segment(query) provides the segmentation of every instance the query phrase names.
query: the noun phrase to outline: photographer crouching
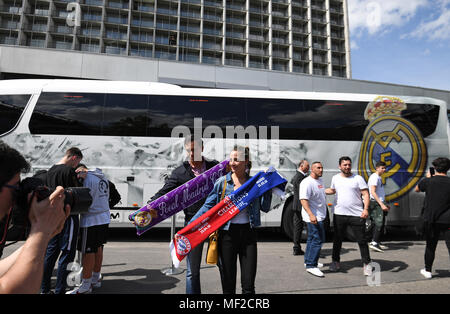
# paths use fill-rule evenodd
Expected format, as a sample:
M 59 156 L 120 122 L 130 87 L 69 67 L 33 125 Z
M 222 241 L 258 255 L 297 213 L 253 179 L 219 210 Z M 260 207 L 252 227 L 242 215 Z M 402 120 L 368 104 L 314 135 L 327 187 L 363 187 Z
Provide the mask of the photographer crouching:
M 64 189 L 59 186 L 53 192 L 50 196 L 38 202 L 38 196 L 30 193 L 28 219 L 31 225 L 29 235 L 23 246 L 10 255 L 0 261 L 0 293 L 4 294 L 9 293 L 21 294 L 28 293 L 38 293 L 42 279 L 44 258 L 48 242 L 51 238 L 62 230 L 64 223 L 70 212 L 70 205 L 64 205 L 65 196 Z M 20 173 L 24 171 L 28 171 L 30 167 L 28 163 L 18 151 L 1 142 L 0 143 L 0 220 L 9 214 L 13 206 L 16 202 L 20 188 Z

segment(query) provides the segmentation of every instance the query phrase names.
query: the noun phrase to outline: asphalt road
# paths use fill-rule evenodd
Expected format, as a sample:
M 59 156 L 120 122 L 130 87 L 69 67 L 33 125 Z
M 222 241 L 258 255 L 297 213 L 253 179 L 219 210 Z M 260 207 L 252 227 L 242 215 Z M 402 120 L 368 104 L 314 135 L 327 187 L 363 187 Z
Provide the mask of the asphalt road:
M 256 281 L 256 293 L 261 294 L 352 294 L 356 293 L 399 294 L 450 294 L 450 258 L 445 243 L 442 239 L 438 244 L 433 271 L 433 278 L 428 280 L 423 278 L 419 271 L 423 266 L 425 243 L 412 236 L 393 236 L 383 243 L 390 248 L 383 253 L 371 252 L 371 257 L 379 266 L 382 271 L 371 277 L 369 283 L 363 273 L 359 250 L 356 243 L 344 242 L 341 257 L 341 272 L 335 273 L 329 272 L 328 268 L 331 261 L 332 244 L 330 241 L 324 244 L 320 261 L 324 266 L 322 270 L 325 274 L 324 278 L 315 277 L 306 272 L 303 265 L 303 256 L 292 256 L 292 243 L 284 236 L 271 232 L 261 231 L 259 235 L 258 250 L 258 267 Z M 150 231 L 138 238 L 132 229 L 111 232 L 110 240 L 105 246 L 102 273 L 104 277 L 102 287 L 94 291 L 93 294 L 185 294 L 186 262 L 182 262 L 179 269 L 180 274 L 166 275 L 161 271 L 168 268 L 172 270 L 169 249 L 170 230 Z M 222 294 L 217 266 L 202 264 L 201 275 L 202 292 L 208 294 Z M 6 247 L 3 257 L 9 254 L 21 244 L 20 242 Z M 238 270 L 238 283 L 237 292 L 240 293 L 240 279 Z

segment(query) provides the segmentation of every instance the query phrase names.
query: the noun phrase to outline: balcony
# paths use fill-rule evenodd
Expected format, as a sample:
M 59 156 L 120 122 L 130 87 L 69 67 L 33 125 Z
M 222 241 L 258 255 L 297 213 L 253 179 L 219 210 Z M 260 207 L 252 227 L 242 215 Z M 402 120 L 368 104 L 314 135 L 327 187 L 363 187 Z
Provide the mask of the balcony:
M 81 43 L 80 46 L 80 50 L 83 51 L 88 52 L 92 52 L 99 53 L 100 51 L 100 46 L 97 44 L 93 44 Z
M 126 47 L 122 46 L 115 46 L 107 44 L 105 46 L 105 53 L 108 54 L 125 55 L 127 55 L 127 52 Z
M 51 27 L 49 31 L 53 33 L 66 34 L 72 34 L 73 32 L 73 28 L 69 27 L 65 25 L 53 25 L 55 26 Z
M 129 9 L 129 5 L 128 1 L 113 1 L 109 0 L 107 3 L 107 7 L 109 8 L 120 9 Z
M 145 32 L 141 33 L 133 33 L 135 32 L 131 33 L 130 38 L 131 41 L 143 42 L 148 43 L 153 42 L 153 34 Z
M 153 56 L 153 52 L 152 49 L 138 48 L 131 47 L 130 52 L 130 56 L 134 56 L 150 58 Z
M 134 2 L 133 5 L 133 10 L 137 11 L 146 12 L 154 12 L 154 5 L 149 3 L 141 2 Z
M 223 6 L 222 1 L 216 1 L 208 0 L 204 0 L 204 6 L 215 7 L 217 7 L 222 8 Z
M 264 69 L 268 69 L 268 64 L 266 62 L 250 61 L 249 62 L 249 68 Z
M 105 38 L 109 39 L 122 40 L 127 40 L 128 36 L 127 32 L 122 32 L 120 31 L 107 29 L 105 33 Z
M 17 14 L 21 14 L 22 12 L 22 7 L 15 6 L 3 5 L 5 6 L 0 6 L 0 13 L 6 13 Z
M 19 21 L 13 21 L 3 20 L 0 24 L 0 28 L 8 29 L 10 30 L 19 29 L 20 23 Z
M 226 17 L 226 23 L 242 25 L 246 25 L 245 18 L 228 17 Z
M 198 5 L 201 5 L 201 0 L 180 0 L 182 4 L 183 3 Z
M 248 53 L 254 55 L 263 56 L 268 55 L 267 50 L 263 49 L 255 48 L 249 48 Z
M 206 64 L 219 65 L 222 63 L 222 59 L 221 57 L 217 57 L 205 55 L 203 55 L 202 59 L 202 63 Z
M 17 43 L 17 37 L 15 36 L 8 36 L 0 35 L 0 44 L 11 45 L 16 45 Z
M 103 6 L 103 0 L 85 0 L 84 3 L 84 4 L 92 6 Z M 68 2 L 70 2 L 69 0 Z

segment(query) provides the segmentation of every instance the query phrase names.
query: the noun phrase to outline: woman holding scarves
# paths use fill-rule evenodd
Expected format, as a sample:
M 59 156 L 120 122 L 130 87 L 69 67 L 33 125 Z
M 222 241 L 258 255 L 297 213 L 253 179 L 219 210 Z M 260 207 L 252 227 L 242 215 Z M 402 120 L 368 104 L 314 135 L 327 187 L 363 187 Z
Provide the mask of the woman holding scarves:
M 236 294 L 237 257 L 239 257 L 241 272 L 241 285 L 243 294 L 255 294 L 255 282 L 257 263 L 257 236 L 255 228 L 261 225 L 260 216 L 260 211 L 269 212 L 273 192 L 269 191 L 256 199 L 237 215 L 221 227 L 218 240 L 219 258 L 218 266 L 220 271 L 223 294 Z M 217 204 L 225 196 L 236 190 L 248 180 L 251 166 L 249 147 L 235 146 L 230 154 L 230 164 L 231 172 L 216 181 L 213 189 L 208 196 L 204 204 L 190 222 L 192 222 Z

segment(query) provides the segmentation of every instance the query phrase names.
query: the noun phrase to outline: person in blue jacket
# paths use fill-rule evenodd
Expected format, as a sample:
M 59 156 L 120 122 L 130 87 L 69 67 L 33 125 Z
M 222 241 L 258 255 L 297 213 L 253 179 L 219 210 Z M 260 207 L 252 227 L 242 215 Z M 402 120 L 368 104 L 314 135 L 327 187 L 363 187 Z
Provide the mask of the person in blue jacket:
M 221 227 L 219 231 L 218 243 L 219 257 L 218 265 L 221 278 L 222 289 L 224 294 L 236 294 L 237 256 L 239 258 L 241 273 L 241 285 L 243 294 L 255 294 L 255 282 L 257 266 L 257 234 L 255 228 L 261 226 L 260 211 L 269 212 L 272 196 L 271 191 L 268 191 L 260 197 L 255 200 L 237 215 Z M 235 146 L 230 154 L 230 164 L 231 172 L 216 181 L 213 189 L 207 197 L 205 202 L 191 221 L 192 222 L 220 202 L 225 183 L 225 196 L 236 190 L 248 180 L 251 167 L 250 155 L 248 147 Z

